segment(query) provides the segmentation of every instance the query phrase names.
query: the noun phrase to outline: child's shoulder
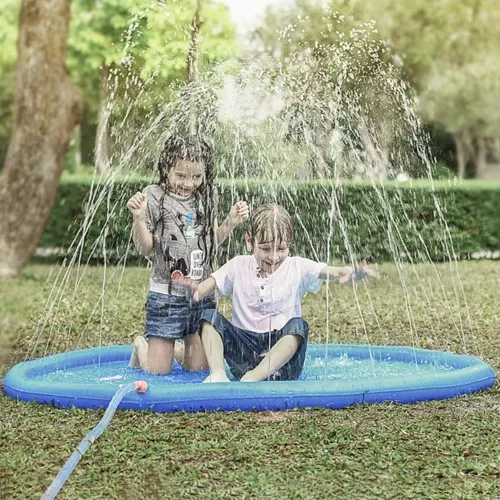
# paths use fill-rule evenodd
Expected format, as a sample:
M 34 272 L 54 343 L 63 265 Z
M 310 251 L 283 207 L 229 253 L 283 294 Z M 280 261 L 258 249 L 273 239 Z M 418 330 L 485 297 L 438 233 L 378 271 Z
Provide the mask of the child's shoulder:
M 316 262 L 307 258 L 299 256 L 289 256 L 287 260 L 288 260 L 289 264 L 299 266 L 312 262 Z
M 241 266 L 248 265 L 252 262 L 253 256 L 251 255 L 237 255 L 228 261 L 228 263 L 235 265 Z
M 221 269 L 225 269 L 228 272 L 235 272 L 241 275 L 246 273 L 251 268 L 252 262 L 252 257 L 254 256 L 248 255 L 239 255 L 232 258 L 222 265 Z
M 303 272 L 316 272 L 322 269 L 326 264 L 313 260 L 304 257 L 296 256 L 292 256 L 288 258 L 289 267 L 292 269 L 300 270 Z
M 147 185 L 143 190 L 143 193 L 147 195 L 158 196 L 159 196 L 165 193 L 164 189 L 159 185 L 157 184 Z
M 160 186 L 157 184 L 147 185 L 143 190 L 144 195 L 145 194 L 149 201 L 149 203 L 153 202 L 155 203 L 159 203 L 162 198 L 165 194 L 165 190 Z

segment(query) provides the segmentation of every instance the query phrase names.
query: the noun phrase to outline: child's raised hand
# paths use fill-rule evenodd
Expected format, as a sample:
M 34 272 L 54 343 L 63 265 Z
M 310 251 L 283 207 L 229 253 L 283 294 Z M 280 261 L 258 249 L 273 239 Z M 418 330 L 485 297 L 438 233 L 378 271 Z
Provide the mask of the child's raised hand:
M 249 218 L 249 208 L 246 201 L 238 201 L 231 209 L 229 215 L 230 220 L 232 224 L 236 225 L 241 223 Z
M 340 284 L 351 283 L 357 283 L 364 280 L 368 277 L 379 278 L 379 274 L 377 270 L 369 267 L 364 259 L 360 265 L 356 260 L 355 267 L 350 269 L 350 272 L 341 277 L 339 280 Z
M 188 277 L 183 275 L 181 271 L 175 271 L 172 274 L 172 279 L 179 285 L 184 288 L 186 294 L 186 298 L 189 303 L 195 303 L 199 302 L 198 283 L 192 279 Z
M 355 268 L 355 272 L 365 276 L 362 277 L 370 277 L 377 278 L 377 280 L 380 276 L 378 271 L 379 270 L 368 267 L 366 260 L 366 259 L 362 261 L 361 266 L 360 264 L 356 262 Z
M 145 194 L 141 192 L 138 192 L 132 196 L 127 203 L 127 207 L 134 217 L 144 216 L 146 212 L 147 204 L 147 198 Z
M 368 267 L 367 263 L 365 258 L 361 264 L 355 261 L 354 273 L 353 271 L 352 279 L 356 282 L 362 281 L 368 277 L 379 278 L 379 274 L 377 270 Z

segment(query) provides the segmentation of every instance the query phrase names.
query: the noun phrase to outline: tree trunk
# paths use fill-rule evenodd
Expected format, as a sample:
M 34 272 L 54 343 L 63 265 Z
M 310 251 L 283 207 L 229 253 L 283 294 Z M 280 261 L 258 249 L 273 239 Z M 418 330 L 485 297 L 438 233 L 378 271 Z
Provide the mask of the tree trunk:
M 460 131 L 452 134 L 455 143 L 457 159 L 458 173 L 458 178 L 463 179 L 465 175 L 465 170 L 471 154 L 471 141 L 468 133 L 464 131 Z
M 477 178 L 482 178 L 486 172 L 487 166 L 487 145 L 485 137 L 478 137 L 476 140 L 476 148 L 474 161 L 475 165 L 475 173 Z
M 0 272 L 0 278 L 15 277 L 34 253 L 51 211 L 74 127 L 80 121 L 82 113 L 82 101 L 69 80 L 66 66 L 67 44 L 70 14 L 70 0 L 23 0 L 20 16 L 13 127 L 3 171 L 0 176 Z
M 476 167 L 476 178 L 484 180 L 500 180 L 500 138 L 494 138 L 480 137 L 477 141 L 477 151 L 475 163 Z
M 75 168 L 78 170 L 81 166 L 82 161 L 81 146 L 81 126 L 77 125 L 75 129 L 74 135 L 75 149 Z
M 110 113 L 110 104 L 108 94 L 108 82 L 110 71 L 109 67 L 103 64 L 100 74 L 100 105 L 95 142 L 95 161 L 96 171 L 100 174 L 106 173 L 109 169 L 109 129 L 108 125 Z
M 365 154 L 365 167 L 369 178 L 374 179 L 381 180 L 386 179 L 389 165 L 388 158 L 388 148 L 384 149 L 378 147 L 372 138 L 368 129 L 364 124 L 360 124 L 360 136 L 363 146 L 363 150 Z
M 316 179 L 325 179 L 329 177 L 328 172 L 329 174 L 329 169 L 324 159 L 320 153 L 314 148 L 311 158 L 311 162 L 313 171 L 313 177 Z

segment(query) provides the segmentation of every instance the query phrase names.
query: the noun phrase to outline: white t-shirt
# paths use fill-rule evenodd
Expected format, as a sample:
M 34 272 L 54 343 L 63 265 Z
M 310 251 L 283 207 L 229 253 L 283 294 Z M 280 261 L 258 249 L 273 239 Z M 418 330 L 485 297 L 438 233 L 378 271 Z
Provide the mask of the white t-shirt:
M 276 329 L 281 329 L 292 317 L 301 317 L 301 300 L 306 292 L 316 293 L 320 288 L 323 282 L 319 277 L 319 273 L 325 268 L 326 264 L 317 262 L 301 257 L 287 257 L 276 271 L 265 278 L 261 275 L 254 256 L 238 256 L 229 261 L 218 270 L 212 273 L 221 296 L 233 295 L 232 323 L 237 327 L 256 332 L 264 332 Z

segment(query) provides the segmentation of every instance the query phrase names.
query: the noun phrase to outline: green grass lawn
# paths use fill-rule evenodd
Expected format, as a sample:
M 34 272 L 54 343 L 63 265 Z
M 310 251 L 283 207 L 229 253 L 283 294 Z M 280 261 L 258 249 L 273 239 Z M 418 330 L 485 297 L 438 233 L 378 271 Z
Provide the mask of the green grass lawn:
M 450 400 L 408 405 L 366 405 L 339 410 L 312 409 L 277 412 L 182 414 L 160 414 L 126 411 L 118 412 L 103 435 L 93 444 L 67 482 L 58 498 L 79 499 L 116 498 L 305 498 L 464 498 L 500 498 L 500 392 L 497 384 L 491 390 Z M 500 373 L 500 262 L 481 261 L 450 264 L 406 266 L 382 265 L 381 280 L 357 287 L 356 295 L 351 288 L 333 285 L 305 298 L 303 312 L 311 327 L 311 341 L 410 345 L 479 355 Z M 11 365 L 30 356 L 95 345 L 130 342 L 141 331 L 148 273 L 145 268 L 90 268 L 58 275 L 59 269 L 33 264 L 16 280 L 0 283 L 0 373 L 2 377 Z M 102 418 L 103 411 L 65 410 L 14 401 L 0 394 L 0 498 L 39 498 L 83 437 Z M 226 300 L 221 307 L 229 315 L 229 304 Z M 59 279 L 65 286 L 52 286 Z

